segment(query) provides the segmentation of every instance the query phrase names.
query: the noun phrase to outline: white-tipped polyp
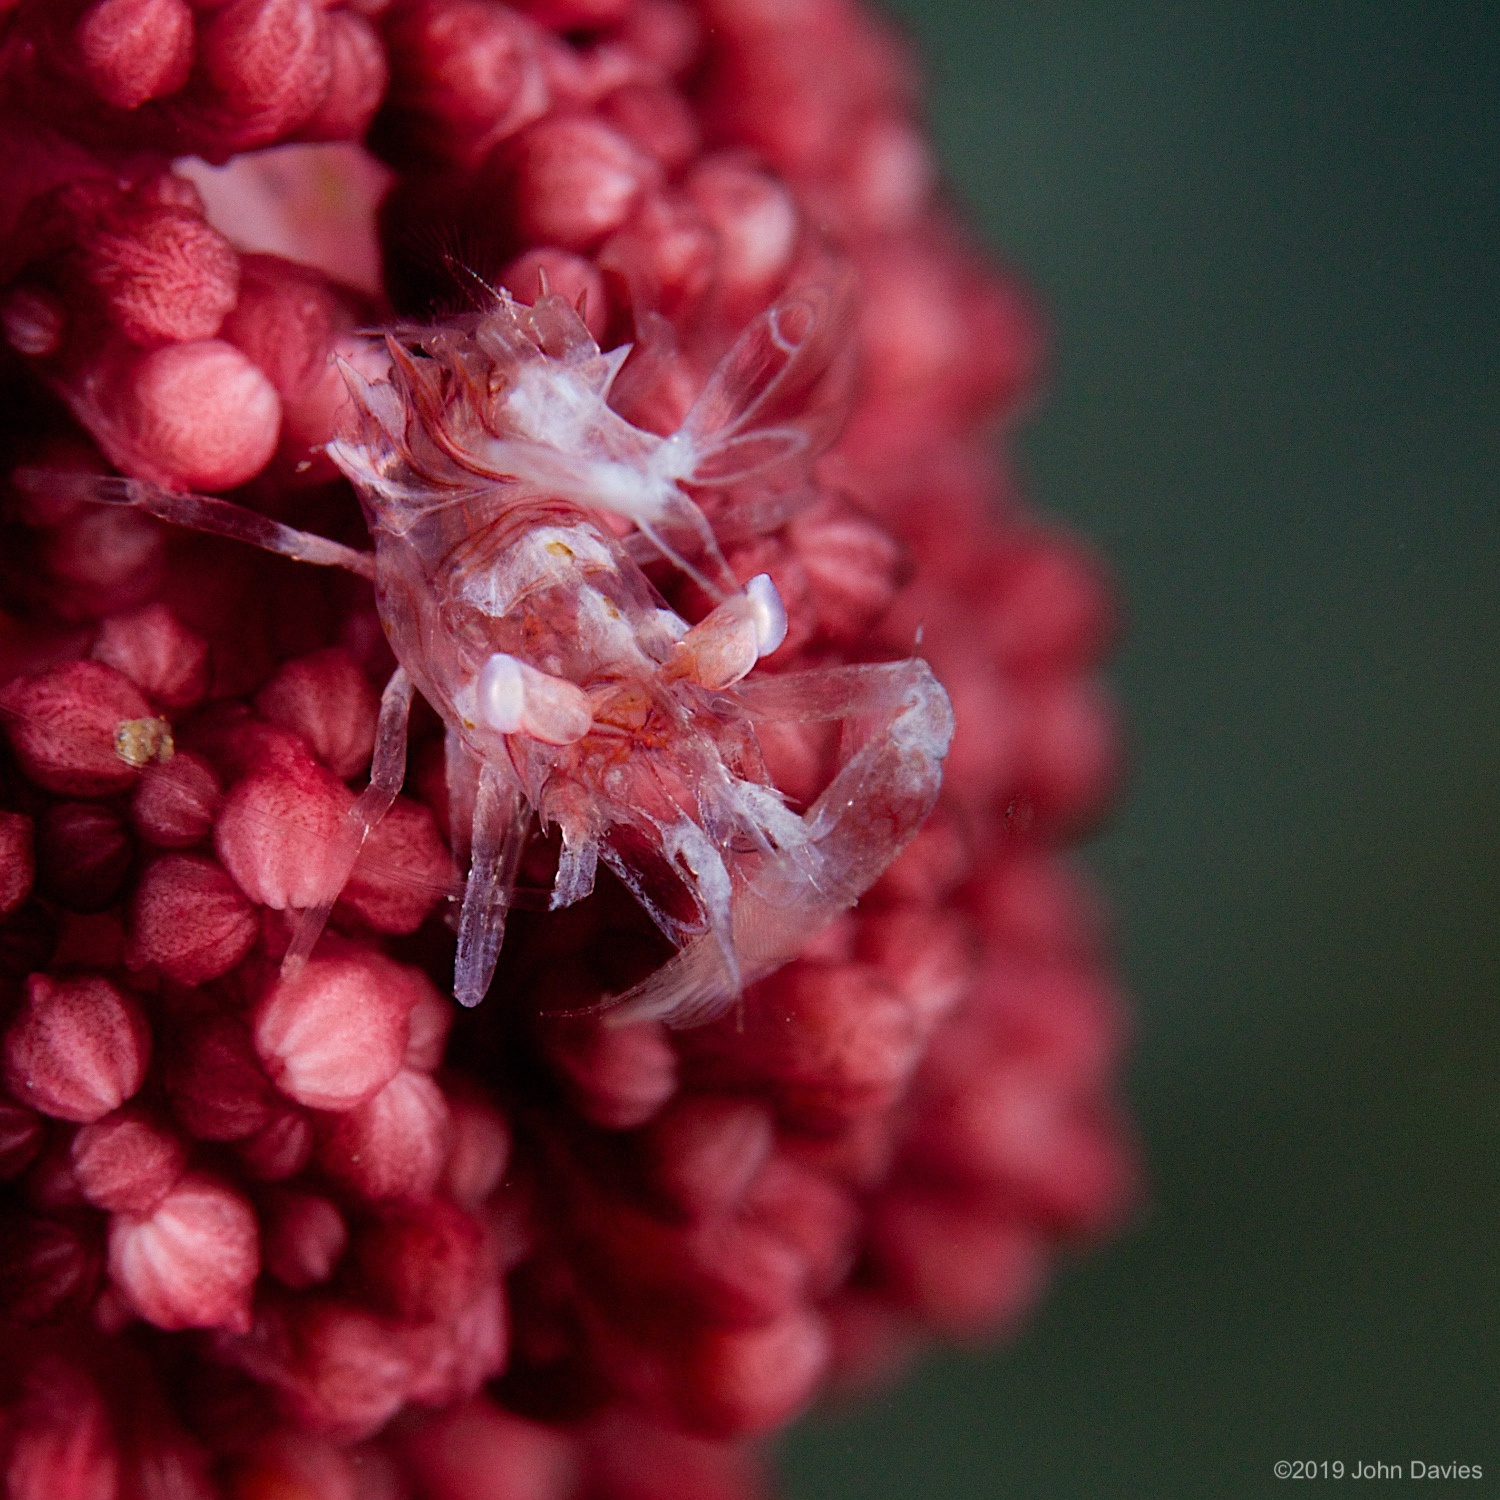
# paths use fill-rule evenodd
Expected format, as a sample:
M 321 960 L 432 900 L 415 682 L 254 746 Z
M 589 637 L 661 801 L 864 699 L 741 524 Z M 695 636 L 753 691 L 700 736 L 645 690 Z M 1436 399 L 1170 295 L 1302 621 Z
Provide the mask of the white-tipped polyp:
M 745 594 L 752 607 L 752 617 L 755 625 L 758 655 L 763 658 L 775 651 L 783 641 L 787 632 L 787 614 L 779 592 L 768 574 L 762 573 L 751 578 L 745 586 Z
M 489 657 L 480 673 L 477 688 L 477 696 L 480 713 L 488 727 L 504 734 L 513 734 L 521 731 L 525 718 L 525 685 L 521 663 L 511 655 L 497 653 Z

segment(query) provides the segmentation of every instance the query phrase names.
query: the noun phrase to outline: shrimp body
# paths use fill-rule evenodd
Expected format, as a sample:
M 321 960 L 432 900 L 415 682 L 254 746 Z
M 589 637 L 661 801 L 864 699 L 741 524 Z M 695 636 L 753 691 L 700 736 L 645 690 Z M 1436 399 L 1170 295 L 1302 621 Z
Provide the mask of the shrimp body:
M 633 426 L 608 401 L 630 349 L 601 352 L 572 306 L 551 295 L 526 308 L 502 293 L 485 312 L 434 326 L 394 328 L 345 369 L 356 420 L 327 450 L 357 489 L 375 545 L 374 560 L 226 506 L 131 480 L 97 482 L 91 497 L 137 504 L 161 516 L 372 576 L 381 620 L 400 666 L 384 693 L 369 786 L 352 808 L 329 899 L 303 914 L 285 962 L 293 970 L 307 958 L 368 833 L 392 804 L 405 776 L 407 712 L 418 690 L 445 721 L 449 819 L 456 855 L 470 864 L 458 926 L 455 997 L 476 1005 L 493 978 L 522 853 L 536 825 L 561 833 L 551 904 L 558 909 L 588 895 L 603 860 L 680 951 L 615 1005 L 614 1016 L 686 1023 L 713 1015 L 863 893 L 914 834 L 935 801 L 952 724 L 947 696 L 921 660 L 751 676 L 786 633 L 785 611 L 768 575 L 738 586 L 692 493 L 726 487 L 806 484 L 810 462 L 836 432 L 847 368 L 843 304 L 835 289 L 815 285 L 789 295 L 751 323 L 718 364 L 678 430 L 667 437 Z M 776 787 L 761 755 L 761 731 L 796 724 L 840 728 L 837 764 L 819 797 L 799 813 Z M 668 606 L 641 567 L 662 558 L 692 578 L 717 604 L 694 626 Z

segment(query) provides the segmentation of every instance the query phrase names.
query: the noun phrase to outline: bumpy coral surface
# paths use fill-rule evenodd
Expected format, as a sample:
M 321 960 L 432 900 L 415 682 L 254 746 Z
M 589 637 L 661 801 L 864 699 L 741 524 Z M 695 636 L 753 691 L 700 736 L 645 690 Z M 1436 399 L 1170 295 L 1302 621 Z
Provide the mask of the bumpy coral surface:
M 828 1390 L 886 1378 L 926 1337 L 976 1338 L 1007 1325 L 1037 1297 L 1059 1245 L 1110 1228 L 1130 1199 L 1131 1157 L 1111 1095 L 1123 1024 L 1091 900 L 1058 853 L 1108 798 L 1118 755 L 1112 710 L 1093 673 L 1112 629 L 1108 595 L 1089 555 L 1024 510 L 997 463 L 993 433 L 1035 380 L 1039 337 L 1026 299 L 984 265 L 935 197 L 906 55 L 875 19 L 834 0 L 13 0 L 0 6 L 0 316 L 6 473 L 0 588 L 0 1461 L 9 1500 L 238 1496 L 238 1500 L 731 1500 L 764 1492 L 753 1445 Z M 864 898 L 708 1026 L 614 1025 L 594 1007 L 623 969 L 646 973 L 670 952 L 628 890 L 609 880 L 568 911 L 517 910 L 489 998 L 461 1016 L 452 999 L 454 866 L 441 723 L 417 712 L 403 794 L 371 838 L 308 965 L 279 976 L 295 910 L 317 903 L 320 861 L 368 774 L 389 653 L 369 585 L 89 500 L 59 476 L 120 472 L 177 490 L 226 493 L 268 518 L 365 547 L 358 507 L 322 449 L 349 419 L 335 354 L 355 355 L 360 328 L 471 306 L 481 284 L 566 295 L 603 349 L 636 346 L 609 399 L 638 429 L 671 433 L 734 337 L 815 262 L 849 278 L 857 385 L 846 423 L 796 497 L 741 489 L 709 516 L 737 579 L 769 574 L 787 610 L 787 637 L 758 673 L 925 657 L 951 696 L 957 724 L 937 812 Z M 761 751 L 794 808 L 818 792 L 823 749 L 768 728 Z M 539 837 L 523 858 L 518 890 L 546 892 L 558 849 Z M 659 563 L 651 579 L 689 620 L 712 602 Z

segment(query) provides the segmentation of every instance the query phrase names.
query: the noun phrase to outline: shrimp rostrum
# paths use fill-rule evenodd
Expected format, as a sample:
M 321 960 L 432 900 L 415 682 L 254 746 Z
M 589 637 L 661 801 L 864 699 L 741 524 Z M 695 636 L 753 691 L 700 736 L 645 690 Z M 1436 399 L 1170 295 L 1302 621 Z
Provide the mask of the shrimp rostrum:
M 782 642 L 787 618 L 769 575 L 736 583 L 695 495 L 732 496 L 752 484 L 794 488 L 836 427 L 836 384 L 844 334 L 838 294 L 817 286 L 790 293 L 748 326 L 715 369 L 678 430 L 666 438 L 630 424 L 609 403 L 629 347 L 603 353 L 566 300 L 545 293 L 529 308 L 500 293 L 484 311 L 434 326 L 396 328 L 346 372 L 356 418 L 327 451 L 357 489 L 376 548 L 372 559 L 221 503 L 132 480 L 95 481 L 92 497 L 137 504 L 172 521 L 240 537 L 309 562 L 346 566 L 373 578 L 381 622 L 400 664 L 383 695 L 369 785 L 351 809 L 337 867 L 345 878 L 369 832 L 392 804 L 405 776 L 407 715 L 417 691 L 445 721 L 449 807 L 456 854 L 470 862 L 458 923 L 455 997 L 468 1006 L 484 997 L 495 971 L 522 854 L 538 824 L 561 842 L 550 902 L 555 910 L 589 895 L 603 860 L 679 951 L 661 969 L 619 999 L 612 1016 L 687 1024 L 717 1014 L 752 981 L 787 961 L 815 930 L 857 901 L 914 834 L 935 801 L 952 724 L 947 696 L 921 659 L 773 674 L 753 669 Z M 797 726 L 836 741 L 831 779 L 801 812 L 775 787 L 760 750 L 767 727 Z M 690 576 L 716 604 L 693 625 L 670 608 L 642 569 L 657 559 Z M 334 901 L 301 913 L 285 963 L 295 970 L 311 951 Z

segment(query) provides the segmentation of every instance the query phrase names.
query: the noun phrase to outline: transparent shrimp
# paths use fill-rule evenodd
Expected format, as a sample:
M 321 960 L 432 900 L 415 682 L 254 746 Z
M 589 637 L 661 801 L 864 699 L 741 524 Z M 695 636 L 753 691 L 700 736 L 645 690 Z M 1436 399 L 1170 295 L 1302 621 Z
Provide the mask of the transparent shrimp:
M 947 696 L 921 660 L 751 677 L 787 630 L 782 604 L 768 575 L 737 585 L 694 492 L 805 482 L 811 462 L 837 431 L 847 389 L 848 297 L 838 282 L 796 289 L 751 323 L 716 367 L 678 430 L 665 438 L 631 425 L 608 404 L 629 348 L 601 352 L 572 306 L 545 293 L 529 308 L 501 292 L 484 312 L 434 326 L 394 328 L 345 371 L 357 419 L 327 451 L 357 488 L 375 544 L 372 557 L 263 521 L 221 501 L 176 494 L 137 480 L 78 481 L 93 499 L 137 505 L 160 517 L 373 578 L 381 621 L 401 665 L 383 694 L 369 784 L 353 805 L 333 861 L 335 893 L 404 782 L 407 715 L 417 692 L 443 717 L 453 852 L 469 866 L 459 916 L 454 996 L 466 1006 L 482 1000 L 495 973 L 522 853 L 537 826 L 561 834 L 550 906 L 561 909 L 591 893 L 600 861 L 617 875 L 679 953 L 615 1003 L 614 1016 L 689 1024 L 717 1015 L 751 981 L 785 962 L 817 928 L 854 903 L 915 833 L 935 800 L 952 725 Z M 760 751 L 766 729 L 838 728 L 837 763 L 822 793 L 801 813 L 774 786 Z M 641 545 L 693 578 L 716 604 L 693 626 L 666 605 L 641 569 Z M 303 911 L 285 962 L 294 971 L 310 954 L 334 901 Z

